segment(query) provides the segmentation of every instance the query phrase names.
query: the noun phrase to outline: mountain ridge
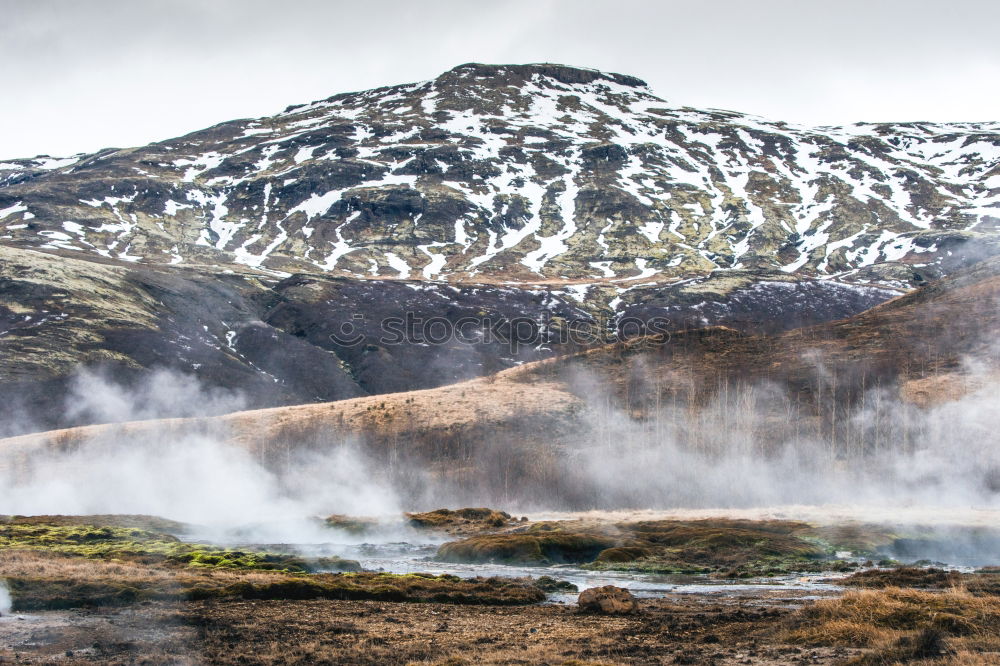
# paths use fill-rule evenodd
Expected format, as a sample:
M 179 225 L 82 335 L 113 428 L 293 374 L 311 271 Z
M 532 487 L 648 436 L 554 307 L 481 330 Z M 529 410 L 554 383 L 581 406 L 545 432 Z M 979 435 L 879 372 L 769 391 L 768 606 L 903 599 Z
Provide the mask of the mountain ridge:
M 470 62 L 429 81 L 343 94 L 290 108 L 274 117 L 235 121 L 149 146 L 88 155 L 73 164 L 51 159 L 24 184 L 7 172 L 0 194 L 6 240 L 38 246 L 74 248 L 141 262 L 242 264 L 259 269 L 467 281 L 482 279 L 664 280 L 721 269 L 754 268 L 878 282 L 895 288 L 908 283 L 906 263 L 934 265 L 976 231 L 989 243 L 1000 220 L 1000 123 L 884 124 L 807 129 L 734 112 L 671 107 L 633 77 L 559 65 L 484 65 Z M 80 188 L 78 197 L 57 196 L 36 185 L 55 179 L 62 188 L 91 180 L 94 173 L 128 178 Z M 870 268 L 903 264 L 904 272 Z

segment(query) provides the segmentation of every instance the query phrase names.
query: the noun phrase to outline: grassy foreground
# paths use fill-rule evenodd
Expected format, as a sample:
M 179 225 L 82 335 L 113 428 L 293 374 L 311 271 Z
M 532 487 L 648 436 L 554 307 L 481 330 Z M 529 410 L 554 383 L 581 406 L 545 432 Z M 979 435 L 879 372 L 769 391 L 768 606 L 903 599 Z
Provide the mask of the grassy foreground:
M 933 567 L 866 567 L 837 581 L 843 591 L 788 590 L 732 595 L 665 594 L 661 599 L 641 599 L 639 614 L 606 617 L 567 606 L 539 604 L 547 592 L 572 592 L 571 586 L 553 579 L 481 578 L 355 571 L 321 572 L 322 563 L 285 554 L 181 542 L 172 535 L 184 526 L 143 516 L 0 517 L 0 577 L 11 590 L 16 611 L 39 613 L 25 622 L 0 622 L 0 662 L 30 663 L 263 664 L 320 663 L 392 664 L 698 664 L 1000 664 L 1000 570 L 965 573 Z M 893 536 L 857 525 L 821 529 L 786 521 L 653 521 L 613 524 L 573 522 L 531 524 L 483 510 L 428 513 L 425 521 L 461 538 L 441 549 L 467 558 L 505 558 L 517 562 L 586 559 L 588 567 L 701 567 L 718 575 L 791 567 L 831 568 L 833 548 L 854 548 L 858 552 Z

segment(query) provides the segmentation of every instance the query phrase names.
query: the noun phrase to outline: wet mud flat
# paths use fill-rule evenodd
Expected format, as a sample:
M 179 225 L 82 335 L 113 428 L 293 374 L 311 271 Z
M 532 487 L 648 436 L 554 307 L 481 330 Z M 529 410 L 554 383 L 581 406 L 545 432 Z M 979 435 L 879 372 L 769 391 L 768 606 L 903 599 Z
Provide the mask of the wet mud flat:
M 0 620 L 0 658 L 9 663 L 197 664 L 647 664 L 712 663 L 721 664 L 840 663 L 861 651 L 838 647 L 806 647 L 781 641 L 789 616 L 816 596 L 810 592 L 766 590 L 759 595 L 679 594 L 640 600 L 640 613 L 624 616 L 608 616 L 581 612 L 571 605 L 550 604 L 508 607 L 366 601 L 301 600 L 250 600 L 183 602 L 152 602 L 123 608 L 40 612 Z

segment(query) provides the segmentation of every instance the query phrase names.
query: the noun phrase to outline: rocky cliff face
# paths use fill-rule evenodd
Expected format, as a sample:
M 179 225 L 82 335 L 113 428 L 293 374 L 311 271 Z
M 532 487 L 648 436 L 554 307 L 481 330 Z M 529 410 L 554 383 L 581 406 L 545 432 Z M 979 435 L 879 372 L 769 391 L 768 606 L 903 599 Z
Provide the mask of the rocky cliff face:
M 725 324 L 749 331 L 777 331 L 854 314 L 917 284 L 998 251 L 1000 216 L 1000 123 L 858 125 L 807 129 L 733 112 L 679 107 L 657 97 L 637 78 L 555 65 L 494 66 L 468 63 L 426 82 L 334 96 L 266 118 L 234 121 L 149 146 L 59 158 L 0 160 L 0 385 L 22 389 L 43 379 L 53 405 L 76 363 L 105 364 L 132 375 L 159 365 L 171 365 L 217 385 L 252 387 L 253 405 L 337 398 L 438 385 L 587 344 L 564 334 L 576 328 L 619 333 L 625 320 L 662 317 L 669 328 Z M 540 323 L 530 345 L 440 343 L 413 336 L 387 344 L 383 321 L 408 313 L 456 324 L 472 316 L 504 331 L 520 318 Z M 349 345 L 337 335 L 345 326 L 360 336 Z

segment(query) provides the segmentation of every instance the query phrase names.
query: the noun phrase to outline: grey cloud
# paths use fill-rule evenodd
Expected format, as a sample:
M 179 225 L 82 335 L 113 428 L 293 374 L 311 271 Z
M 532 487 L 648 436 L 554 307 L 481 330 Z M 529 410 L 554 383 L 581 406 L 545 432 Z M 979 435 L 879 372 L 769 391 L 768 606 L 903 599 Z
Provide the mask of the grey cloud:
M 672 103 L 735 109 L 806 124 L 846 123 L 861 120 L 994 120 L 1000 107 L 1000 46 L 991 32 L 1000 20 L 1000 4 L 982 1 L 928 2 L 899 1 L 822 3 L 805 0 L 712 1 L 542 0 L 404 2 L 387 0 L 360 2 L 233 0 L 121 1 L 0 0 L 0 66 L 6 101 L 0 109 L 0 156 L 10 157 L 139 144 L 184 133 L 228 119 L 273 113 L 290 104 L 318 99 L 337 92 L 426 79 L 463 62 L 560 62 L 636 74 Z

